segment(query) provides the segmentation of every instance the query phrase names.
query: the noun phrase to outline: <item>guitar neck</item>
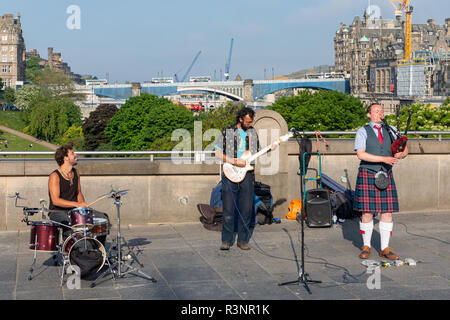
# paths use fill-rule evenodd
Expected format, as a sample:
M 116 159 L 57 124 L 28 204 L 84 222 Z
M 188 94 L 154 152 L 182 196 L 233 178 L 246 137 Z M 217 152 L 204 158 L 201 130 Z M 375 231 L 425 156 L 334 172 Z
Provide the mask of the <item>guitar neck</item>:
M 271 149 L 271 145 L 268 146 L 262 149 L 258 152 L 251 156 L 248 160 L 250 162 L 254 161 L 257 158 L 261 156 L 267 152 Z

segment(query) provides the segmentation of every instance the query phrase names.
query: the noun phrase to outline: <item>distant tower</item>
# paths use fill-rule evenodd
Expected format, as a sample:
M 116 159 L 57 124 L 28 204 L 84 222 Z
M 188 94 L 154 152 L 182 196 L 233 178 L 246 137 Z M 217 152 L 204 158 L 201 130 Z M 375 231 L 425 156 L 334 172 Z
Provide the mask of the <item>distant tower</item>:
M 21 20 L 21 16 L 19 12 L 16 19 L 13 14 L 5 14 L 0 17 L 0 77 L 5 85 L 11 87 L 15 88 L 17 81 L 25 81 L 25 43 L 22 35 Z

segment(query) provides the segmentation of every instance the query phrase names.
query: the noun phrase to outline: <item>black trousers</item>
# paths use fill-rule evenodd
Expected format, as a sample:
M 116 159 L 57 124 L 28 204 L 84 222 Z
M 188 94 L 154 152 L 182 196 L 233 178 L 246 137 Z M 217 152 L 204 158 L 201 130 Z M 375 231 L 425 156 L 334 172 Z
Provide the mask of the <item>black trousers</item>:
M 222 180 L 223 223 L 222 228 L 222 242 L 226 242 L 230 244 L 234 243 L 235 216 L 234 214 L 236 206 L 238 209 L 238 218 L 237 220 L 238 226 L 237 230 L 238 242 L 248 243 L 252 233 L 251 221 L 253 208 L 254 190 L 254 171 L 248 171 L 243 181 L 239 183 L 233 183 L 223 175 Z
M 66 211 L 55 212 L 51 212 L 50 211 L 49 216 L 51 220 L 65 225 L 69 225 L 70 221 L 69 214 L 70 209 Z M 93 217 L 98 218 L 103 218 L 107 220 L 108 222 L 108 229 L 110 229 L 110 222 L 109 218 L 107 214 L 99 211 L 93 210 Z M 62 226 L 63 236 L 63 241 L 67 239 L 73 232 L 71 228 Z M 99 236 L 98 235 L 97 240 L 102 243 L 103 246 L 105 246 L 106 240 L 107 235 L 102 235 L 104 236 Z

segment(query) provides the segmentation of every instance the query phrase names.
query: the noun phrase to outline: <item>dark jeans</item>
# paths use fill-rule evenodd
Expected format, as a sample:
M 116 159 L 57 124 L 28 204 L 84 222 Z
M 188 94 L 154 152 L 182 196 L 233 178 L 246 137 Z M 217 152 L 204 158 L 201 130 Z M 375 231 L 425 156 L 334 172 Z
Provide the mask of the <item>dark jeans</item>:
M 70 209 L 66 210 L 68 211 L 62 212 L 64 211 L 58 212 L 50 212 L 49 214 L 49 218 L 53 221 L 55 221 L 61 223 L 65 225 L 69 225 L 70 221 L 68 212 L 69 213 Z M 103 218 L 108 220 L 108 223 L 110 227 L 110 221 L 108 215 L 105 213 L 94 210 L 93 211 L 93 217 L 98 218 Z M 71 228 L 67 227 L 61 226 L 63 234 L 63 241 L 64 241 L 73 233 Z M 97 239 L 104 247 L 106 240 L 106 235 L 102 236 L 98 236 Z
M 253 209 L 254 179 L 254 171 L 248 171 L 243 181 L 239 183 L 234 183 L 229 180 L 223 174 L 222 181 L 223 223 L 222 230 L 222 242 L 226 242 L 232 244 L 234 243 L 235 220 L 234 216 L 235 208 L 238 207 L 238 214 L 237 241 L 239 242 L 248 243 L 252 233 L 251 221 Z

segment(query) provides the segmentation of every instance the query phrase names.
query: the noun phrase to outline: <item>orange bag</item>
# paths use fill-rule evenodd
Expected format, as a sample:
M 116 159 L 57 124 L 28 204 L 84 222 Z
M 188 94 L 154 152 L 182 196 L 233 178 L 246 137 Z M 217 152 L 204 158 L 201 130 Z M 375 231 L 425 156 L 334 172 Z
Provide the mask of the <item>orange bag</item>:
M 297 213 L 301 213 L 302 208 L 302 204 L 301 200 L 297 199 L 295 199 L 291 201 L 288 208 L 289 208 L 289 212 L 286 214 L 286 218 L 288 219 L 295 220 L 297 219 Z

